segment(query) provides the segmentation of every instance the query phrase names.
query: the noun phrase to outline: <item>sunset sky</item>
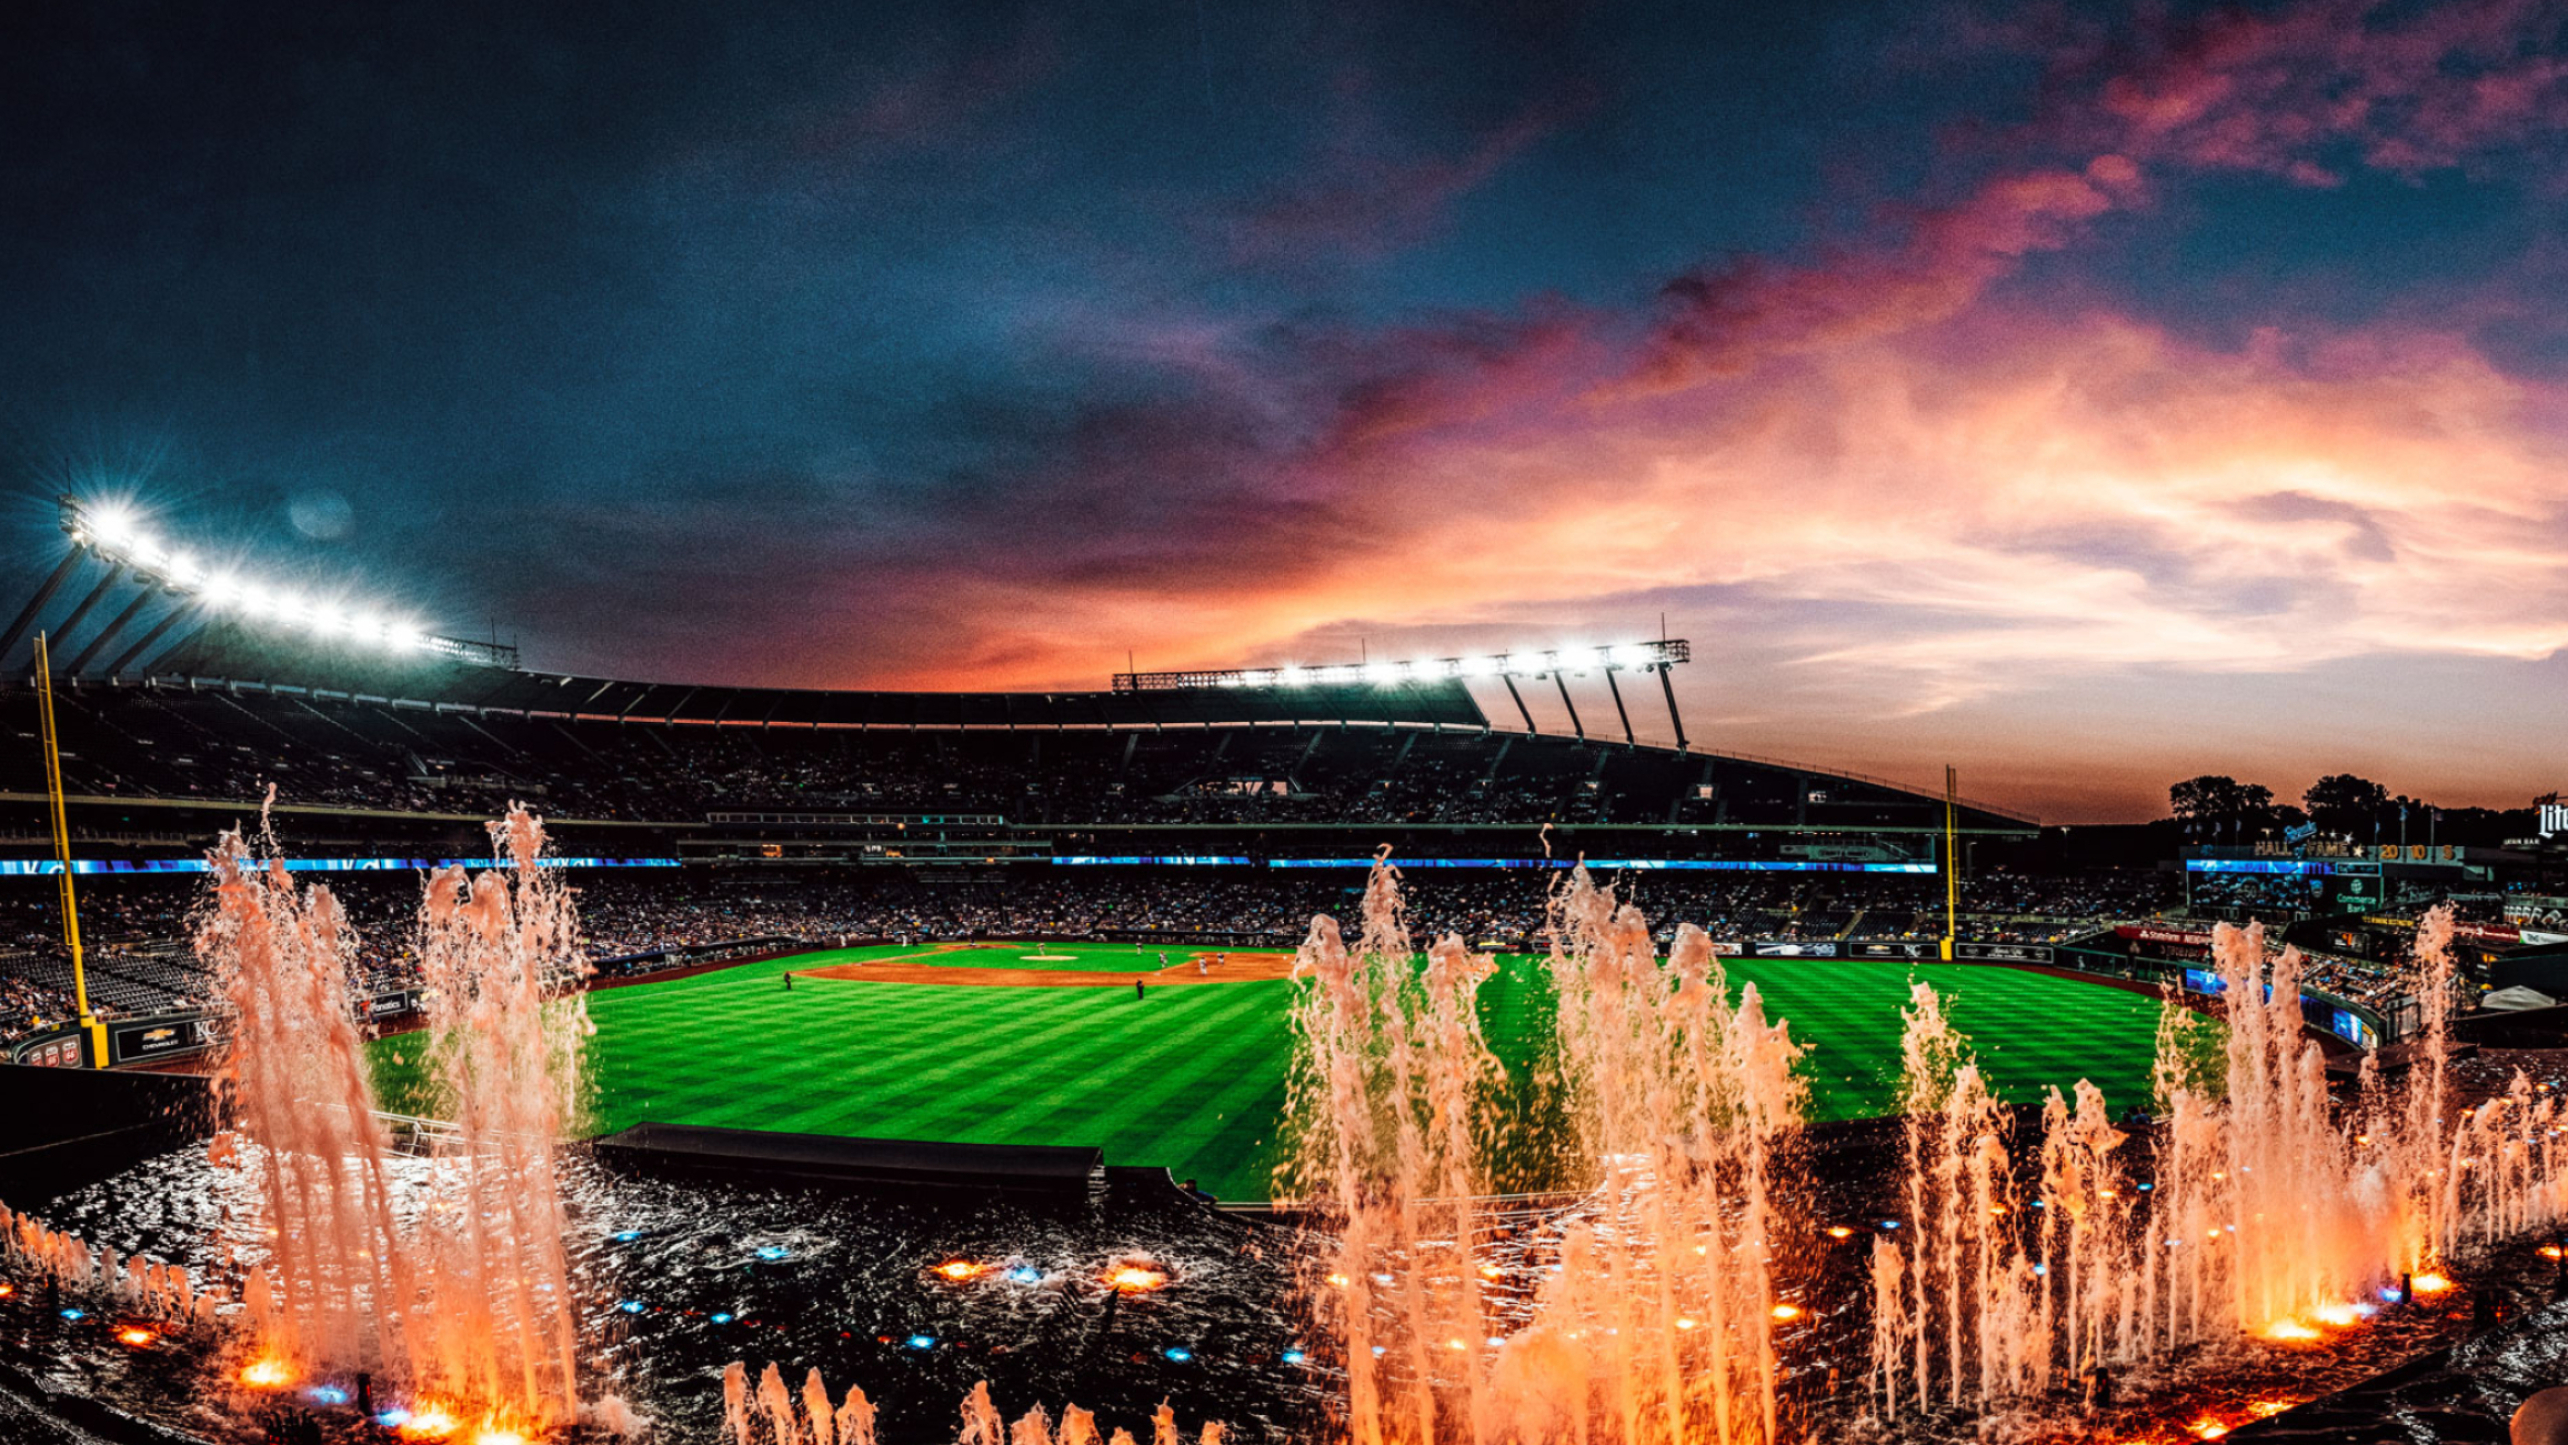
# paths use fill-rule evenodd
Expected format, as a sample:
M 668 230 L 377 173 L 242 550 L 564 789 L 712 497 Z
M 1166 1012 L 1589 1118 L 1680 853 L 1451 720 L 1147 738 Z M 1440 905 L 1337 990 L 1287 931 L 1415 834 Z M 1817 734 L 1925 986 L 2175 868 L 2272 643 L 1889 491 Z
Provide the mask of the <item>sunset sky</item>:
M 60 551 L 50 500 L 64 489 L 132 498 L 163 528 L 271 571 L 345 580 L 453 631 L 516 633 L 535 667 L 693 680 L 908 688 L 1095 687 L 1120 668 L 1310 663 L 1684 636 L 1695 651 L 1676 679 L 1694 742 L 1928 782 L 1954 762 L 1968 792 L 2070 822 L 2159 815 L 2169 780 L 2220 770 L 2296 795 L 2317 772 L 2352 769 L 2436 801 L 2511 806 L 2568 783 L 2568 46 L 2568 3 L 2174 6 L 1157 3 L 1144 5 L 220 5 L 18 6 L 0 25 L 0 426 L 10 612 Z

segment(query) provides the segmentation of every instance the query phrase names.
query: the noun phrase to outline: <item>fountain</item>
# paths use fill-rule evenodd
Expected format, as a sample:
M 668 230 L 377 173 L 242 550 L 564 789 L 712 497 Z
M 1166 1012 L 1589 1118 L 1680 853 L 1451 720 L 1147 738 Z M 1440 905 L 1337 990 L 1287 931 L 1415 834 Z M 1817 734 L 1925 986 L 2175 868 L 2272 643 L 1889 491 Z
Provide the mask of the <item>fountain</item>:
M 0 1298 L 26 1341 L 69 1341 L 91 1308 L 111 1313 L 121 1348 L 79 1367 L 81 1389 L 150 1400 L 173 1424 L 233 1439 L 272 1404 L 369 1409 L 404 1438 L 497 1442 L 645 1435 L 756 1445 L 866 1445 L 933 1434 L 988 1445 L 1092 1445 L 1328 1437 L 1366 1445 L 1777 1445 L 1802 1439 L 2141 1438 L 2274 1371 L 2361 1353 L 2364 1340 L 2439 1344 L 2441 1313 L 2401 1306 L 2568 1217 L 2560 1105 L 2527 1079 L 2466 1108 L 2450 1099 L 2448 915 L 2419 930 L 2420 1031 L 2397 1078 L 2374 1057 L 2336 1091 L 2300 1017 L 2300 959 L 2249 928 L 2216 931 L 2220 1024 L 2165 998 L 2151 1117 L 2122 1120 L 2085 1080 L 2022 1107 L 1999 1099 L 1935 989 L 1914 983 L 1902 1023 L 1900 1118 L 1848 1128 L 1806 1125 L 1801 1046 L 1749 986 L 1733 991 L 1704 933 L 1679 926 L 1662 955 L 1641 912 L 1578 869 L 1554 896 L 1547 959 L 1553 1046 L 1540 1079 L 1510 1079 L 1482 1037 L 1477 995 L 1493 964 L 1450 937 L 1418 947 L 1402 923 L 1397 870 L 1374 869 L 1354 934 L 1318 917 L 1296 957 L 1289 1145 L 1276 1192 L 1300 1227 L 1287 1234 L 1137 1194 L 1122 1214 L 955 1213 L 768 1185 L 707 1186 L 613 1176 L 562 1142 L 580 1132 L 586 1020 L 573 894 L 544 862 L 541 821 L 519 809 L 493 826 L 494 868 L 428 876 L 414 934 L 428 1001 L 416 1049 L 446 1122 L 398 1147 L 380 1119 L 348 984 L 356 942 L 327 888 L 298 888 L 267 835 L 221 839 L 197 938 L 236 1020 L 214 1084 L 229 1124 L 202 1159 L 171 1155 L 59 1202 L 61 1224 L 0 1211 L 0 1257 L 67 1307 Z M 1172 1386 L 1231 1422 L 1180 1434 Z M 2230 1413 L 2190 1421 L 2205 1436 L 2244 1422 Z M 1527 1093 L 1552 1112 L 1529 1142 Z
M 1485 1205 L 1497 1064 L 1481 1040 L 1473 994 L 1491 966 L 1452 937 L 1431 944 L 1423 971 L 1399 918 L 1396 871 L 1383 864 L 1368 882 L 1360 938 L 1351 949 L 1333 919 L 1316 919 L 1296 963 L 1314 982 L 1295 1005 L 1297 1150 L 1279 1175 L 1279 1194 L 1309 1203 L 1319 1231 L 1305 1283 L 1315 1319 L 1336 1344 L 1348 1384 L 1337 1428 L 1358 1444 L 1560 1438 L 1631 1441 L 1766 1442 L 1777 1438 L 1774 1163 L 1799 1121 L 1802 1090 L 1787 1029 L 1767 1023 L 1752 985 L 1733 1007 L 1706 934 L 1684 927 L 1663 964 L 1641 915 L 1579 872 L 1557 901 L 1550 971 L 1559 1004 L 1557 1032 L 1577 1157 L 1589 1165 L 1578 1202 L 1553 1220 L 1555 1265 L 1511 1298 L 1487 1287 L 1510 1274 Z

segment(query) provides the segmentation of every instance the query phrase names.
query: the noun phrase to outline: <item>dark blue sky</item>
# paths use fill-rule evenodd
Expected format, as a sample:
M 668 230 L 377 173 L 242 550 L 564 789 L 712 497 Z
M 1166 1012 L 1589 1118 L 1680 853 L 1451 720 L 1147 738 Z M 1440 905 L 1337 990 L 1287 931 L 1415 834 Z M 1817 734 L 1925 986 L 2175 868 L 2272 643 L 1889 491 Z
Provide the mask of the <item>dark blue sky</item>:
M 1128 650 L 1167 666 L 1620 640 L 1669 626 L 1699 641 L 1689 695 L 1703 742 L 1904 773 L 1959 759 L 1987 794 L 2077 816 L 2130 812 L 2182 771 L 2372 767 L 2400 787 L 2510 803 L 2543 789 L 2568 611 L 2560 574 L 2564 20 L 2558 4 L 2276 5 L 2217 11 L 2039 6 L 1222 5 L 704 6 L 27 6 L 0 23 L 0 415 L 16 500 L 5 522 L 21 594 L 53 552 L 50 497 L 66 488 L 132 497 L 165 529 L 268 572 L 347 580 L 456 630 L 514 629 L 539 666 L 701 679 L 852 685 L 1094 685 Z M 2411 684 L 2451 672 L 2481 704 L 2460 748 Z

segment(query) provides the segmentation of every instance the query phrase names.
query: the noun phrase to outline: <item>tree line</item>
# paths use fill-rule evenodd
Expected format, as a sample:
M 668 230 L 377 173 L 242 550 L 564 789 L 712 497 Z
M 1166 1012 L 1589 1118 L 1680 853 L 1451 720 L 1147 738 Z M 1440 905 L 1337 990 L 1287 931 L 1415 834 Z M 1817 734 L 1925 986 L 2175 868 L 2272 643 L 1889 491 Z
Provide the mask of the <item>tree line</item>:
M 2205 842 L 2253 842 L 2312 826 L 2319 835 L 2359 843 L 2451 843 L 2488 847 L 2533 831 L 2532 809 L 2499 810 L 2476 807 L 2440 807 L 2404 794 L 2395 795 L 2381 783 L 2347 772 L 2321 776 L 2304 791 L 2298 803 L 2277 801 L 2270 787 L 2221 775 L 2201 775 L 2169 786 L 2170 809 L 2189 837 Z

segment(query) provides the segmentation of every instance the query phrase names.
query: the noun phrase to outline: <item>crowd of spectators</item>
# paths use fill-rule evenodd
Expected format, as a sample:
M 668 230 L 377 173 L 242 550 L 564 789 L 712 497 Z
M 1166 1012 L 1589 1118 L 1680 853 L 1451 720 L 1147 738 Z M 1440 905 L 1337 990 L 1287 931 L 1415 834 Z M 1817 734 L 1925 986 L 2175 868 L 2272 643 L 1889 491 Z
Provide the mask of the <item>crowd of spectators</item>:
M 1377 727 L 981 732 L 729 727 L 488 715 L 250 691 L 154 686 L 67 689 L 58 700 L 66 784 L 77 795 L 251 801 L 273 783 L 285 801 L 415 813 L 493 814 L 513 800 L 533 801 L 560 818 L 686 822 L 716 811 L 779 809 L 979 812 L 1021 823 L 1705 823 L 1926 821 L 1935 800 L 1887 789 L 1699 756 L 1464 730 L 1435 733 Z M 38 788 L 29 750 L 0 752 L 0 786 Z

